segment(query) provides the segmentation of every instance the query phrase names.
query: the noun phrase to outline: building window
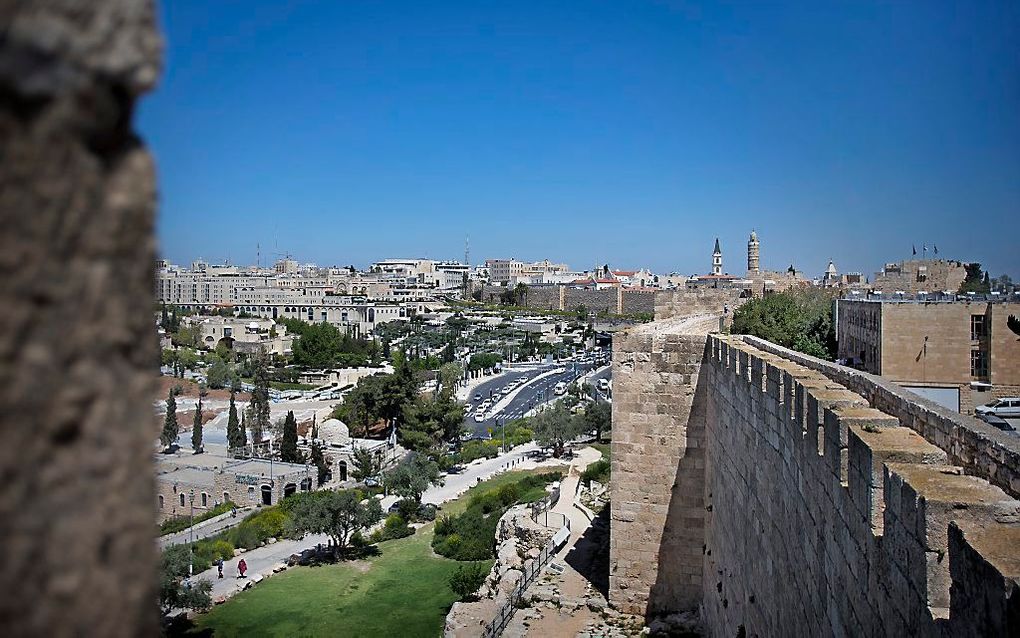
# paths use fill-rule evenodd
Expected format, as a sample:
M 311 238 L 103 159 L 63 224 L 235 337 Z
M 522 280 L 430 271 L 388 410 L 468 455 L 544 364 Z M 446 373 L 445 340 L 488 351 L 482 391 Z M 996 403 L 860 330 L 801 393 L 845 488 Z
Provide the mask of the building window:
M 255 502 L 256 500 L 256 491 L 254 487 L 253 486 L 249 486 L 248 491 L 248 498 L 250 502 Z
M 987 317 L 984 315 L 971 315 L 971 340 L 977 340 L 988 336 L 987 325 Z
M 207 507 L 208 505 L 207 500 L 208 502 L 208 496 L 205 492 L 201 493 L 201 503 L 202 507 Z
M 984 378 L 988 377 L 988 352 L 980 350 L 973 350 L 971 354 L 971 376 L 980 378 Z
M 230 493 L 225 491 L 223 493 L 223 503 L 227 503 L 232 501 L 231 500 Z
M 161 494 L 158 497 L 159 508 L 160 510 L 164 509 L 164 498 Z
M 180 494 L 179 492 L 179 497 L 180 505 L 183 507 L 185 504 L 185 495 L 182 491 Z

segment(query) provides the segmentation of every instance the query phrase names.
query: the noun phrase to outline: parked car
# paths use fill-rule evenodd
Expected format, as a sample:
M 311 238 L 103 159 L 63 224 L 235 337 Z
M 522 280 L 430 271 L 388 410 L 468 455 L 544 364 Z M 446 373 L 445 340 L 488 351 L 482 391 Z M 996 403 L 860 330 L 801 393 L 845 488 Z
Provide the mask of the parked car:
M 482 395 L 480 393 L 476 393 L 474 396 L 474 401 L 479 401 L 482 399 Z
M 1016 436 L 1020 436 L 1020 434 L 1014 426 L 1004 419 L 993 414 L 981 414 L 977 416 L 987 424 L 1009 434 Z
M 979 415 L 994 415 L 1003 418 L 1020 418 L 1020 397 L 1005 397 L 993 401 L 985 405 L 976 407 L 975 412 Z

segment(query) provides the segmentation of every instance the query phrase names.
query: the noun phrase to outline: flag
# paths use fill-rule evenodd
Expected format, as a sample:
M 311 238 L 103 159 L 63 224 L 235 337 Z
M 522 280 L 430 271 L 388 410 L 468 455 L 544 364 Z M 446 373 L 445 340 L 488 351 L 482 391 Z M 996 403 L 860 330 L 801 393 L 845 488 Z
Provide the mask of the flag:
M 912 253 L 915 257 L 916 255 L 916 245 L 912 245 Z

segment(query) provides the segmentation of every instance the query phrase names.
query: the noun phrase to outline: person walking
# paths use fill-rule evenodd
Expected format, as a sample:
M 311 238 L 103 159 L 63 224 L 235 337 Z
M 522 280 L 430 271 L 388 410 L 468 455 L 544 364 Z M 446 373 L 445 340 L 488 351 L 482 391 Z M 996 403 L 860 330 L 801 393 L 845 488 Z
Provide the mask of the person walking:
M 247 566 L 246 562 L 243 558 L 238 561 L 237 567 L 239 575 L 239 578 L 245 578 L 245 574 L 247 570 Z
M 218 578 L 221 579 L 223 578 L 223 571 L 224 563 L 222 558 L 217 558 L 216 564 L 218 571 Z

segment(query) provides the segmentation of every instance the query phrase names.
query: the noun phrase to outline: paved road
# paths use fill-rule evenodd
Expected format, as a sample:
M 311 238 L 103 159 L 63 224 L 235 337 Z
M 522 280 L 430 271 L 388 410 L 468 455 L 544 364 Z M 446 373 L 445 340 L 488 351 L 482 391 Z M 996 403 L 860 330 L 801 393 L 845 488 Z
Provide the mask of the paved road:
M 218 579 L 215 566 L 195 577 L 213 582 L 212 595 L 214 599 L 221 596 L 230 597 L 239 591 L 246 581 L 237 577 L 236 565 L 241 556 L 247 563 L 249 580 L 256 574 L 268 574 L 276 567 L 286 562 L 291 555 L 320 544 L 327 545 L 328 536 L 310 534 L 299 540 L 282 539 L 273 544 L 247 552 L 224 564 L 224 579 Z M 423 502 L 439 504 L 452 500 L 478 482 L 507 469 L 528 469 L 536 467 L 536 462 L 524 459 L 527 453 L 538 448 L 534 443 L 515 448 L 506 454 L 495 458 L 482 460 L 470 465 L 461 473 L 446 476 L 442 486 L 434 486 L 424 493 Z M 393 495 L 382 500 L 384 512 L 397 499 Z
M 472 392 L 469 403 L 472 408 L 465 417 L 465 426 L 477 436 L 488 437 L 490 428 L 493 432 L 498 426 L 500 420 L 510 420 L 522 417 L 527 412 L 540 404 L 555 399 L 554 388 L 558 382 L 570 383 L 590 370 L 594 363 L 576 364 L 570 360 L 557 364 L 545 364 L 533 370 L 526 372 L 512 370 L 480 385 Z M 488 411 L 485 421 L 475 422 L 473 407 L 480 403 L 473 398 L 480 394 L 482 398 L 495 397 L 509 382 L 520 377 L 525 377 L 532 380 L 516 392 L 509 404 L 497 411 Z M 561 367 L 562 372 L 533 380 L 541 375 Z M 596 377 L 607 376 L 612 368 L 607 367 L 604 371 L 600 371 Z

